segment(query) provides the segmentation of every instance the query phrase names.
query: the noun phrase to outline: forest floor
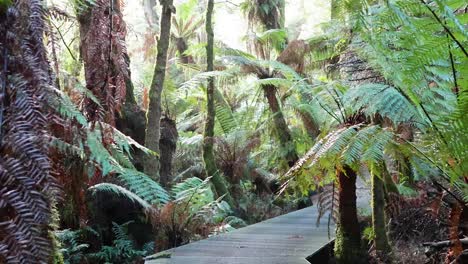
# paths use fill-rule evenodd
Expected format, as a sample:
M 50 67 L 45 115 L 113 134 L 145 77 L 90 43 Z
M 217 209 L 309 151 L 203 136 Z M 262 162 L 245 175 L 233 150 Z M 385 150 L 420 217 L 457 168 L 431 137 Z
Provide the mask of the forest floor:
M 437 247 L 425 246 L 424 243 L 430 243 L 450 240 L 450 207 L 444 200 L 441 192 L 432 193 L 432 196 L 430 190 L 434 191 L 434 186 L 429 183 L 420 183 L 418 187 L 420 191 L 417 195 L 411 198 L 403 198 L 398 206 L 398 213 L 390 219 L 389 233 L 389 237 L 393 247 L 393 258 L 396 263 L 407 264 L 427 264 L 450 263 L 468 263 L 468 259 L 463 256 L 457 261 L 452 261 L 451 251 L 449 247 Z M 374 258 L 372 263 L 383 263 Z
M 448 221 L 450 210 L 442 201 L 435 214 L 434 204 L 432 199 L 427 199 L 428 193 L 424 191 L 417 196 L 401 201 L 398 207 L 398 215 L 390 219 L 390 239 L 393 246 L 393 257 L 396 262 L 401 264 L 444 263 L 448 252 L 447 248 L 436 250 L 424 246 L 423 243 L 428 242 L 432 242 L 445 241 L 449 239 Z M 359 177 L 356 183 L 357 187 L 356 191 L 358 212 L 360 216 L 362 227 L 371 226 L 371 192 L 370 183 Z M 371 245 L 368 245 L 370 258 L 369 263 L 376 264 L 384 263 L 376 258 Z M 426 188 L 419 188 L 424 190 L 428 190 L 432 189 L 428 184 L 424 184 Z

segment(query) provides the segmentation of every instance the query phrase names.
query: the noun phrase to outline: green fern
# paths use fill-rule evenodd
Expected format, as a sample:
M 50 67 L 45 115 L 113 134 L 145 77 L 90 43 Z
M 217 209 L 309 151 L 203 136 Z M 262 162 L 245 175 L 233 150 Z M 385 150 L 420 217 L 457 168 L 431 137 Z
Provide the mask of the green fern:
M 163 204 L 167 203 L 170 199 L 169 195 L 166 190 L 161 187 L 160 185 L 145 174 L 131 169 L 120 168 L 117 172 L 117 179 L 125 186 L 131 191 L 137 195 L 144 200 L 151 204 Z
M 57 89 L 54 89 L 54 92 L 58 95 L 58 100 L 49 100 L 49 101 L 53 108 L 57 110 L 62 117 L 66 118 L 66 120 L 76 120 L 79 124 L 83 126 L 87 126 L 87 120 L 85 116 L 79 111 L 75 105 L 71 100 L 70 97 L 63 92 Z
M 222 79 L 232 78 L 233 76 L 230 72 L 226 71 L 213 71 L 209 72 L 201 72 L 197 74 L 189 80 L 183 83 L 180 87 L 181 90 L 188 91 L 195 89 L 199 87 L 203 87 L 207 80 L 211 78 Z
M 364 164 L 375 167 L 384 162 L 384 154 L 388 148 L 395 148 L 394 133 L 388 129 L 384 129 L 377 125 L 354 125 L 334 130 L 318 141 L 283 177 L 287 184 L 283 186 L 283 192 L 288 184 L 292 184 L 293 188 L 297 188 L 302 192 L 314 187 L 318 184 L 325 184 L 331 181 L 335 178 L 334 172 L 337 167 L 348 166 L 357 170 Z M 311 175 L 322 175 L 317 183 L 308 179 Z
M 399 91 L 389 85 L 369 83 L 371 84 L 365 84 L 350 88 L 346 93 L 343 100 L 350 109 L 354 112 L 362 112 L 370 118 L 374 118 L 376 114 L 390 119 L 395 126 L 404 123 L 422 124 L 423 120 L 412 103 L 405 98 Z
M 64 230 L 56 231 L 55 234 L 60 242 L 61 247 L 60 251 L 63 256 L 65 264 L 77 264 L 81 263 L 85 259 L 85 255 L 84 251 L 89 248 L 89 244 L 81 243 L 79 241 L 80 230 L 76 231 L 69 230 L 68 228 Z
M 119 196 L 123 197 L 136 203 L 140 205 L 143 209 L 147 209 L 151 208 L 151 204 L 150 204 L 135 194 L 124 188 L 120 186 L 114 184 L 108 183 L 101 183 L 92 186 L 88 188 L 92 195 L 96 195 L 96 193 L 101 192 L 105 192 L 112 193 Z
M 177 184 L 172 188 L 172 192 L 174 196 L 174 202 L 185 202 L 189 201 L 194 204 L 199 204 L 203 205 L 214 201 L 214 195 L 210 187 L 210 178 L 208 178 L 204 181 L 196 177 L 192 177 L 187 179 L 182 182 Z
M 130 221 L 120 225 L 112 221 L 112 230 L 114 234 L 115 238 L 112 246 L 103 246 L 98 252 L 87 254 L 87 257 L 92 261 L 98 261 L 106 263 L 118 263 L 127 264 L 134 263 L 134 261 L 142 260 L 144 256 L 150 254 L 154 249 L 154 243 L 147 244 L 146 243 L 142 249 L 137 249 L 135 242 L 128 234 L 128 225 L 132 223 L 132 221 Z
M 143 173 L 137 171 L 134 167 L 131 161 L 131 149 L 136 148 L 150 155 L 158 155 L 144 147 L 131 138 L 125 135 L 110 125 L 102 123 L 97 124 L 93 127 L 87 123 L 85 118 L 82 114 L 71 101 L 67 95 L 61 93 L 61 101 L 59 101 L 59 109 L 62 109 L 61 114 L 68 119 L 76 119 L 84 127 L 80 133 L 84 133 L 85 139 L 78 138 L 75 142 L 69 143 L 55 137 L 50 144 L 59 150 L 69 154 L 73 154 L 87 162 L 91 169 L 98 168 L 102 172 L 103 176 L 114 175 L 119 181 L 124 186 L 128 189 L 126 193 L 131 192 L 136 195 L 142 200 L 149 204 L 163 204 L 169 202 L 169 194 L 156 182 Z M 103 145 L 102 130 L 111 131 L 114 143 L 106 147 Z M 120 186 L 119 193 L 125 193 L 125 189 Z M 109 185 L 104 185 L 107 189 L 110 190 Z M 113 190 L 116 191 L 118 187 L 114 186 Z
M 215 89 L 215 95 L 214 93 L 215 101 L 216 115 L 216 119 L 221 127 L 222 127 L 223 132 L 226 134 L 232 131 L 238 127 L 238 123 L 235 117 L 234 116 L 232 111 L 224 97 L 218 89 Z

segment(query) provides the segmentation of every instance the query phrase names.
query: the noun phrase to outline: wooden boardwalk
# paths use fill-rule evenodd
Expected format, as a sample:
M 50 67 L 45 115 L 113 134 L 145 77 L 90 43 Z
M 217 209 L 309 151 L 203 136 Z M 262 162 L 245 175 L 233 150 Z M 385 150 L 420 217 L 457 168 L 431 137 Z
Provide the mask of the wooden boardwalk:
M 145 264 L 250 264 L 305 264 L 309 263 L 306 258 L 329 243 L 327 221 L 323 218 L 319 227 L 315 226 L 318 213 L 316 205 L 307 208 L 277 217 L 224 234 L 215 236 L 166 251 L 172 254 L 167 258 L 151 259 L 151 256 L 147 258 Z M 330 234 L 334 236 L 334 226 L 330 226 Z

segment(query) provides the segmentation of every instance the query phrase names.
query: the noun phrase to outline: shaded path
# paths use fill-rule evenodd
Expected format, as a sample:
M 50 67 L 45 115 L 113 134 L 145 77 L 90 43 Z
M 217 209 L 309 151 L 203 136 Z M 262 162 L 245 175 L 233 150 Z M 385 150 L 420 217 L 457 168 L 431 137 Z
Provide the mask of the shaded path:
M 305 258 L 329 243 L 327 221 L 323 218 L 319 227 L 315 226 L 318 213 L 316 205 L 310 207 L 277 217 L 224 234 L 211 237 L 207 239 L 188 244 L 180 247 L 168 250 L 171 254 L 170 258 L 161 258 L 151 260 L 151 255 L 145 263 L 147 264 L 164 264 L 168 263 L 181 264 L 282 264 L 308 264 Z M 330 226 L 330 234 L 334 236 L 334 226 Z

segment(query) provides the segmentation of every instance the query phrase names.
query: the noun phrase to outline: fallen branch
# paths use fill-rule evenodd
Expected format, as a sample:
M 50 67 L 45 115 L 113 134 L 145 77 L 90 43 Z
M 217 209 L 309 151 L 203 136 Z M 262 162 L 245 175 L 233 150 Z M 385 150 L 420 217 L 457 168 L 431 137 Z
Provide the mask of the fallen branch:
M 423 246 L 427 247 L 440 248 L 448 247 L 452 245 L 453 243 L 453 241 L 447 240 L 446 241 L 432 242 L 427 242 L 423 243 Z M 462 238 L 464 239 L 460 239 L 461 244 L 466 245 L 468 245 L 468 238 Z

